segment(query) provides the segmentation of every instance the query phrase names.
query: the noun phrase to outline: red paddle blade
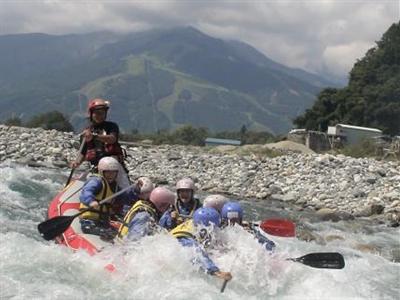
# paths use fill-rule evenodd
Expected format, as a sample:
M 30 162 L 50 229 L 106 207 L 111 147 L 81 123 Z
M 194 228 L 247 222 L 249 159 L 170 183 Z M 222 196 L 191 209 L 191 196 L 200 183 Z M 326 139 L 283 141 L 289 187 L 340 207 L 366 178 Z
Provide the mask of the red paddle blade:
M 294 237 L 295 235 L 295 224 L 292 222 L 288 220 L 282 219 L 267 219 L 269 220 L 265 220 L 260 224 L 260 228 L 265 232 L 272 235 L 284 237 Z

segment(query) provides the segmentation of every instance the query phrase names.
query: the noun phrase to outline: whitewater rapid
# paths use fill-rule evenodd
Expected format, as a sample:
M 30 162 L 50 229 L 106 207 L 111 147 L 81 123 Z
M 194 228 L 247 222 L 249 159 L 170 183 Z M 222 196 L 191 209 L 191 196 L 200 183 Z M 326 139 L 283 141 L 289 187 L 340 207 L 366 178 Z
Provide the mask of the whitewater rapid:
M 190 263 L 191 250 L 182 247 L 171 237 L 165 233 L 145 238 L 138 243 L 109 248 L 92 258 L 84 252 L 73 253 L 68 249 L 43 240 L 37 232 L 36 225 L 45 219 L 49 202 L 63 186 L 68 175 L 68 170 L 44 169 L 33 168 L 3 163 L 0 167 L 0 299 L 400 299 L 400 264 L 391 261 L 389 255 L 360 252 L 353 247 L 357 243 L 373 243 L 389 250 L 400 248 L 400 230 L 357 221 L 321 222 L 306 224 L 321 236 L 338 235 L 344 238 L 321 245 L 314 242 L 306 242 L 291 238 L 276 238 L 277 248 L 274 254 L 269 254 L 247 233 L 240 228 L 230 228 L 223 233 L 224 240 L 229 247 L 224 251 L 212 252 L 213 259 L 222 270 L 232 272 L 233 278 L 228 284 L 224 293 L 220 294 L 221 280 L 204 274 Z M 344 255 L 346 266 L 341 270 L 316 269 L 284 259 L 290 257 L 298 257 L 311 252 L 339 252 Z M 243 202 L 248 219 L 262 220 L 272 215 L 279 217 L 279 211 L 267 209 L 266 202 Z M 104 266 L 111 262 L 117 267 L 117 273 L 105 271 Z M 351 227 L 348 222 L 353 222 Z

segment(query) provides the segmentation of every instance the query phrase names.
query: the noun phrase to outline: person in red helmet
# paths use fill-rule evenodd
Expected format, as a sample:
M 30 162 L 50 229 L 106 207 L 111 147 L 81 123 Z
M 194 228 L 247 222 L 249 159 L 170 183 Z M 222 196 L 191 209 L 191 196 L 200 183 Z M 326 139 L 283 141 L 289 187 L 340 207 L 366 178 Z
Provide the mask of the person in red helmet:
M 92 166 L 97 167 L 99 161 L 102 157 L 111 156 L 117 159 L 120 163 L 126 170 L 123 159 L 124 157 L 122 149 L 118 142 L 119 132 L 119 127 L 115 122 L 106 121 L 107 115 L 110 105 L 109 101 L 98 98 L 88 101 L 88 117 L 91 124 L 83 131 L 84 143 L 83 147 L 76 160 L 71 163 L 71 168 L 76 168 L 84 161 L 88 161 Z

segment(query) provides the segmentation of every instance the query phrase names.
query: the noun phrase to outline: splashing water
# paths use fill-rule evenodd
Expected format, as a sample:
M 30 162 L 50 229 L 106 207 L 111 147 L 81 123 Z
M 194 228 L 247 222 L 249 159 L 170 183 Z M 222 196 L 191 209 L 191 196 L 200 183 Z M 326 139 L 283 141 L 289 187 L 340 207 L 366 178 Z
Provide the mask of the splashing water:
M 390 261 L 389 250 L 400 248 L 399 229 L 376 226 L 362 221 L 323 222 L 306 224 L 322 236 L 334 235 L 343 237 L 323 245 L 290 238 L 273 238 L 278 245 L 274 254 L 267 253 L 250 234 L 238 227 L 227 228 L 218 235 L 226 247 L 212 250 L 211 257 L 222 270 L 232 272 L 233 278 L 222 295 L 219 291 L 222 283 L 220 279 L 204 274 L 190 262 L 193 255 L 192 249 L 181 247 L 175 239 L 165 233 L 143 238 L 140 242 L 110 247 L 93 257 L 82 251 L 73 253 L 67 248 L 42 240 L 37 231 L 37 224 L 46 219 L 48 203 L 64 185 L 68 171 L 41 169 L 1 164 L 0 172 L 0 299 L 399 299 L 400 265 Z M 341 270 L 317 269 L 285 260 L 289 257 L 298 257 L 311 252 L 340 252 L 345 256 L 346 266 Z M 243 202 L 248 219 L 264 219 L 275 213 L 259 202 Z M 355 243 L 373 243 L 384 249 L 379 253 L 364 253 L 354 248 Z M 110 261 L 116 266 L 118 272 L 110 273 L 103 268 Z

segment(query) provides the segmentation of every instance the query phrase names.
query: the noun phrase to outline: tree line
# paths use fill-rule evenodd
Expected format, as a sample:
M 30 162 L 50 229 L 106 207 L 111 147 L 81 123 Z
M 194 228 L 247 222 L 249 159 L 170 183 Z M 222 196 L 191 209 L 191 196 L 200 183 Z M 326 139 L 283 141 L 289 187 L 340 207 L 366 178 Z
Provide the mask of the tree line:
M 185 145 L 204 146 L 206 137 L 211 137 L 225 139 L 231 139 L 240 140 L 242 144 L 264 144 L 275 140 L 275 136 L 270 133 L 265 131 L 261 132 L 253 131 L 249 130 L 243 125 L 239 131 L 230 131 L 212 132 L 204 127 L 197 128 L 190 125 L 185 125 L 172 131 L 166 130 L 160 130 L 155 133 L 139 133 L 136 129 L 127 134 L 121 134 L 121 139 L 125 141 L 130 141 L 151 140 L 153 144 L 174 144 Z
M 394 135 L 400 135 L 400 123 L 399 119 L 400 113 L 400 22 L 392 25 L 383 35 L 380 41 L 376 42 L 376 46 L 370 49 L 362 59 L 357 61 L 350 72 L 348 86 L 341 89 L 331 88 L 327 88 L 321 91 L 315 104 L 302 115 L 296 118 L 294 121 L 298 128 L 305 128 L 311 130 L 315 130 L 326 131 L 328 126 L 336 125 L 338 123 L 344 123 L 354 125 L 378 128 L 382 130 L 385 134 Z
M 275 137 L 270 133 L 265 131 L 261 132 L 248 130 L 244 124 L 239 131 L 230 131 L 212 132 L 204 127 L 197 128 L 190 125 L 185 125 L 174 130 L 160 130 L 154 133 L 141 133 L 136 129 L 131 130 L 129 133 L 120 133 L 120 140 L 131 141 L 151 140 L 153 144 L 173 144 L 188 145 L 203 146 L 206 138 L 209 137 L 240 140 L 242 144 L 263 144 L 269 142 L 274 141 Z M 23 122 L 19 117 L 12 117 L 6 120 L 3 124 L 10 126 L 21 126 L 31 128 L 37 128 L 39 127 L 48 130 L 54 129 L 59 131 L 70 132 L 74 131 L 73 127 L 65 116 L 61 112 L 55 111 L 51 111 L 32 117 L 29 121 Z
M 20 117 L 12 117 L 6 120 L 4 124 L 8 126 L 19 126 L 31 128 L 42 128 L 48 130 L 54 129 L 60 131 L 66 132 L 70 132 L 75 131 L 73 127 L 65 116 L 61 112 L 57 111 L 51 111 L 34 116 L 29 120 L 27 122 L 23 122 Z

